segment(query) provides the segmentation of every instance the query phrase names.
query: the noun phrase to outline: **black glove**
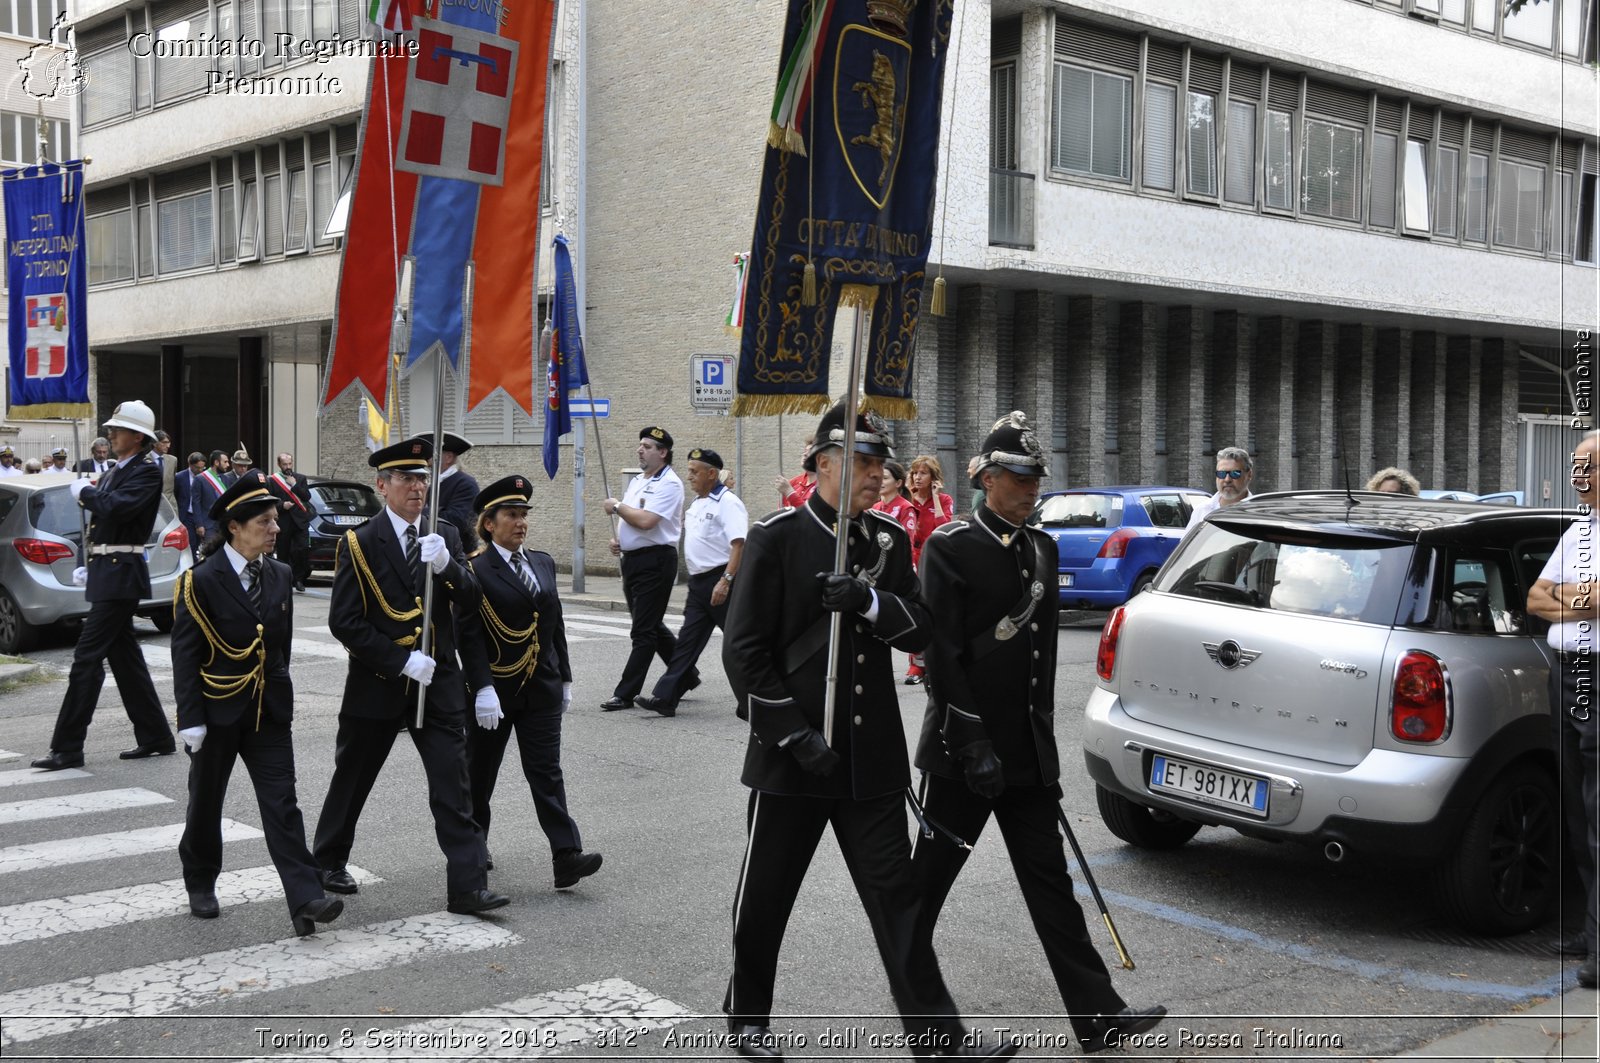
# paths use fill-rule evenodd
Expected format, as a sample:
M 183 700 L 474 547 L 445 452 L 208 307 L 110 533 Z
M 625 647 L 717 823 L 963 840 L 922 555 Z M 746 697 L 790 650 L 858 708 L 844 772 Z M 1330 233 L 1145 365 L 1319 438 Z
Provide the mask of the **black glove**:
M 821 589 L 822 605 L 829 611 L 847 613 L 862 613 L 870 607 L 872 597 L 870 589 L 865 582 L 853 576 L 824 572 L 815 574 Z
M 969 789 L 987 799 L 993 800 L 999 797 L 1004 789 L 1004 780 L 1001 762 L 995 753 L 991 741 L 980 740 L 962 749 L 960 755 Z
M 812 774 L 824 777 L 830 775 L 840 762 L 840 756 L 831 749 L 820 732 L 814 729 L 808 729 L 801 737 L 785 745 L 803 769 Z

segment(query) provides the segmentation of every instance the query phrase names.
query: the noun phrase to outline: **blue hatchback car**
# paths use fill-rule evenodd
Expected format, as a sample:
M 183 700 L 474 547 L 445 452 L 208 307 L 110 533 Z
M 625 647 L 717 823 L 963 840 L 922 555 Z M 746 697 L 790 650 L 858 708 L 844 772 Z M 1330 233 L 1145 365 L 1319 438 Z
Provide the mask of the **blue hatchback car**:
M 1056 540 L 1059 554 L 1058 587 L 1063 608 L 1111 608 L 1122 604 L 1149 584 L 1165 560 L 1182 539 L 1193 507 L 1210 496 L 1193 488 L 1170 487 L 1115 486 L 1066 490 L 1043 495 L 1029 520 Z

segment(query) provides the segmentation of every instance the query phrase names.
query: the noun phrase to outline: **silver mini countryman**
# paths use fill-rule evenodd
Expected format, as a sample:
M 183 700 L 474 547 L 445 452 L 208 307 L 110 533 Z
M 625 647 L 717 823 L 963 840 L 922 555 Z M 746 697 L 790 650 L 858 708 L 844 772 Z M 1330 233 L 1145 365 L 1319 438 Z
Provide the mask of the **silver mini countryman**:
M 1481 933 L 1508 934 L 1534 928 L 1551 915 L 1557 892 L 1558 811 L 1546 688 L 1552 653 L 1542 640 L 1548 624 L 1525 613 L 1525 596 L 1571 517 L 1556 511 L 1424 500 L 1393 494 L 1300 492 L 1263 495 L 1211 515 L 1170 557 L 1150 590 L 1111 613 L 1104 627 L 1097 662 L 1098 682 L 1085 708 L 1084 753 L 1104 822 L 1124 842 L 1154 850 L 1179 847 L 1205 826 L 1227 826 L 1251 837 L 1315 844 L 1334 862 L 1350 854 L 1431 867 L 1439 897 L 1457 922 Z

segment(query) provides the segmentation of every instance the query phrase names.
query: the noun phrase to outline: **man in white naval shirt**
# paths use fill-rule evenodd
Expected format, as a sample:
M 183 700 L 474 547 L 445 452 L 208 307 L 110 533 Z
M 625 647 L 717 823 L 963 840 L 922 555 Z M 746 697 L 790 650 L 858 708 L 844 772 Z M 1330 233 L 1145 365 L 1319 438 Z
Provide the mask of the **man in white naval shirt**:
M 677 545 L 682 530 L 683 483 L 671 467 L 673 441 L 670 433 L 657 425 L 640 430 L 637 454 L 642 472 L 632 479 L 622 499 L 608 498 L 602 503 L 606 513 L 617 518 L 617 535 L 609 542 L 612 555 L 620 556 L 624 595 L 632 618 L 630 634 L 633 647 L 613 694 L 601 707 L 605 712 L 630 708 L 641 691 L 653 654 L 669 664 L 677 641 L 663 619 L 677 571 Z M 686 690 L 699 685 L 698 672 L 692 672 Z
M 1546 639 L 1559 658 L 1551 672 L 1550 703 L 1559 767 L 1563 817 L 1569 850 L 1577 857 L 1586 901 L 1581 939 L 1560 942 L 1561 952 L 1586 956 L 1576 975 L 1580 985 L 1593 989 L 1597 982 L 1597 920 L 1600 916 L 1600 764 L 1600 705 L 1596 705 L 1595 669 L 1600 657 L 1595 651 L 1595 639 L 1600 636 L 1600 529 L 1594 508 L 1600 501 L 1600 471 L 1593 468 L 1600 449 L 1600 432 L 1590 432 L 1576 445 L 1571 460 L 1571 483 L 1578 493 L 1580 517 L 1570 525 L 1527 596 L 1527 611 L 1552 622 Z
M 687 689 L 687 681 L 714 628 L 725 628 L 728 595 L 738 571 L 748 526 L 748 513 L 742 501 L 718 479 L 725 462 L 714 450 L 699 448 L 689 451 L 687 467 L 688 482 L 697 497 L 690 504 L 685 517 L 684 555 L 689 574 L 684 620 L 667 671 L 658 680 L 651 695 L 638 695 L 635 702 L 664 716 L 674 716 L 679 699 Z
M 21 463 L 17 461 L 13 447 L 7 446 L 0 449 L 0 478 L 15 476 L 24 474 Z
M 1216 475 L 1218 490 L 1212 497 L 1196 505 L 1186 526 L 1186 531 L 1197 525 L 1218 508 L 1248 500 L 1251 496 L 1249 488 L 1253 475 L 1253 463 L 1248 451 L 1240 447 L 1226 447 L 1218 451 L 1216 461 Z

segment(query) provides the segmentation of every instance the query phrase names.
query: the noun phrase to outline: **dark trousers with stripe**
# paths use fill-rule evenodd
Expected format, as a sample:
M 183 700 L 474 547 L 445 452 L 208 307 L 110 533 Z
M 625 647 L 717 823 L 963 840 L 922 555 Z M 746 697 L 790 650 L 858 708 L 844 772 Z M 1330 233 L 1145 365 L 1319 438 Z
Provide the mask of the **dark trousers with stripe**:
M 963 781 L 928 774 L 925 793 L 925 814 L 973 846 L 992 815 L 998 824 L 1029 914 L 1076 1032 L 1081 1040 L 1094 1035 L 1093 1017 L 1118 1013 L 1126 1004 L 1113 987 L 1108 970 L 1090 937 L 1082 909 L 1075 898 L 1056 815 L 1054 789 L 1041 786 L 1008 786 L 996 800 L 985 799 L 969 790 Z M 931 841 L 918 835 L 913 849 L 913 872 L 920 900 L 918 933 L 930 943 L 942 907 L 969 854 L 937 832 Z
M 1567 654 L 1563 654 L 1551 674 L 1551 709 L 1558 759 L 1558 776 L 1567 849 L 1579 863 L 1580 878 L 1585 892 L 1584 928 L 1591 957 L 1600 951 L 1600 818 L 1600 654 Z
M 961 1036 L 962 1030 L 929 940 L 916 934 L 918 904 L 912 880 L 904 798 L 899 792 L 863 800 L 780 795 L 753 791 L 749 800 L 747 848 L 733 908 L 734 967 L 723 1006 L 731 1022 L 770 1026 L 777 960 L 792 909 L 824 828 L 830 825 L 864 908 L 906 1031 L 914 1037 Z
M 265 718 L 257 732 L 253 713 L 230 725 L 209 724 L 200 752 L 190 754 L 189 799 L 185 829 L 178 848 L 188 891 L 212 890 L 222 866 L 222 814 L 228 783 L 236 761 L 243 760 L 255 791 L 268 851 L 279 875 L 291 914 L 306 902 L 324 896 L 319 869 L 307 847 L 302 815 L 297 800 L 291 726 Z
M 711 596 L 726 569 L 725 564 L 699 574 L 691 574 L 688 580 L 683 625 L 676 638 L 676 645 L 665 673 L 658 679 L 653 692 L 653 697 L 675 703 L 685 693 L 698 661 L 714 630 L 725 628 L 728 606 L 727 599 L 719 606 L 711 605 Z
M 625 597 L 632 621 L 630 631 L 632 648 L 614 693 L 619 698 L 630 699 L 641 693 L 652 656 L 659 656 L 664 664 L 670 663 L 677 641 L 663 620 L 677 572 L 677 549 L 666 545 L 639 548 L 623 554 L 620 565 Z
M 80 630 L 69 675 L 69 682 L 49 747 L 56 752 L 81 753 L 105 678 L 105 663 L 109 663 L 128 718 L 133 724 L 135 740 L 140 745 L 172 747 L 176 741 L 157 696 L 144 658 L 132 630 L 132 620 L 139 603 L 138 599 L 116 599 L 93 602 Z

